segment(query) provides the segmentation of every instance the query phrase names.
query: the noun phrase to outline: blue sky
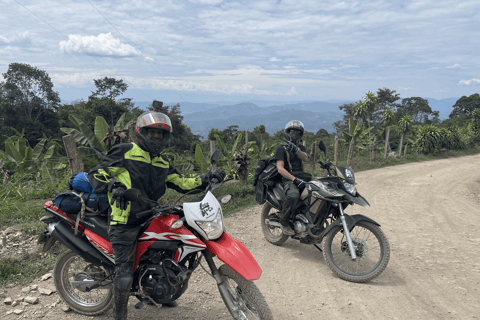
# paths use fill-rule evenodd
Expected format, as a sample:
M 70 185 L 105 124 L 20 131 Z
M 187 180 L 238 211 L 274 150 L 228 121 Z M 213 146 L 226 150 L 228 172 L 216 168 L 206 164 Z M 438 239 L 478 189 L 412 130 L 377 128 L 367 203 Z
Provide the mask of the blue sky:
M 125 96 L 144 101 L 150 100 L 203 102 L 210 101 L 280 100 L 285 101 L 318 100 L 359 100 L 366 92 L 386 87 L 399 92 L 402 98 L 416 96 L 440 99 L 478 93 L 480 86 L 480 1 L 419 0 L 411 1 L 264 0 L 246 1 L 211 0 L 167 1 L 30 0 L 0 0 L 0 73 L 4 73 L 12 62 L 28 63 L 48 72 L 63 100 L 85 99 L 94 88 L 93 80 L 107 76 L 121 78 L 130 86 Z

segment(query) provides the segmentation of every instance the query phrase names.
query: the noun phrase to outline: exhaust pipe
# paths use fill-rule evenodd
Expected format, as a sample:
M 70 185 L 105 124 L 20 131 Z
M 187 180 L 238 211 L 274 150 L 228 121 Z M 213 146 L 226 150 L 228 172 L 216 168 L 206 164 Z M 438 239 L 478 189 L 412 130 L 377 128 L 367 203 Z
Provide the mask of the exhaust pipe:
M 58 221 L 60 222 L 49 224 L 48 229 L 52 237 L 53 237 L 66 246 L 72 250 L 78 253 L 84 259 L 89 262 L 107 267 L 114 267 L 114 264 L 105 257 L 95 248 L 88 241 L 84 236 L 79 237 L 73 235 L 73 229 L 67 225 L 62 221 Z

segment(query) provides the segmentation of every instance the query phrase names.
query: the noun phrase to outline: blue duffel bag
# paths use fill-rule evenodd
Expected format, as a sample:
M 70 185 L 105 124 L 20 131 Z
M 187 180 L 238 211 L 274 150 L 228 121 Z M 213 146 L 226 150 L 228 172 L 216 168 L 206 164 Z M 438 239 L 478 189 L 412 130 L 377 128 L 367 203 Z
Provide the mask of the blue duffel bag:
M 88 180 L 86 171 L 73 176 L 70 182 L 70 190 L 59 194 L 56 196 L 53 202 L 60 210 L 68 214 L 73 214 L 80 213 L 82 206 L 82 201 L 80 195 L 85 204 L 86 210 L 91 214 L 99 214 L 103 213 L 108 209 L 109 205 L 107 194 L 97 194 Z

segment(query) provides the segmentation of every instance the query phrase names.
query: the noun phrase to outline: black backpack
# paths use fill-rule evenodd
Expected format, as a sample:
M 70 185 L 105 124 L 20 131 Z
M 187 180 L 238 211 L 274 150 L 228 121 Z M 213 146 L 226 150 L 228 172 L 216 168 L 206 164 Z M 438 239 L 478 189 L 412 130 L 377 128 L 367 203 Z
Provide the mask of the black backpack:
M 258 161 L 253 179 L 253 186 L 256 186 L 259 181 L 264 182 L 271 179 L 275 177 L 278 172 L 276 168 L 276 162 L 273 156 L 267 158 L 261 159 Z

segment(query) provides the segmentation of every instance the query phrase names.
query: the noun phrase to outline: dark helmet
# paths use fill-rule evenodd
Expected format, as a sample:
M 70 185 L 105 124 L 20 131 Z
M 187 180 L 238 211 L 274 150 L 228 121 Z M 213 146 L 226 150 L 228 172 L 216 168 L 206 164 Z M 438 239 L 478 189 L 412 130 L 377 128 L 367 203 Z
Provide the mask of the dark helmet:
M 170 141 L 170 134 L 173 130 L 170 118 L 165 114 L 153 111 L 148 111 L 139 116 L 136 123 L 135 130 L 135 135 L 137 142 L 141 148 L 153 154 L 160 154 L 168 145 Z M 148 137 L 147 132 L 149 128 L 161 129 L 164 135 L 162 140 L 153 140 Z
M 284 135 L 285 139 L 291 142 L 297 143 L 303 139 L 304 130 L 304 126 L 302 122 L 298 120 L 293 120 L 289 122 L 288 122 L 284 129 Z M 298 136 L 294 134 L 290 134 L 290 129 L 298 130 L 302 133 Z

